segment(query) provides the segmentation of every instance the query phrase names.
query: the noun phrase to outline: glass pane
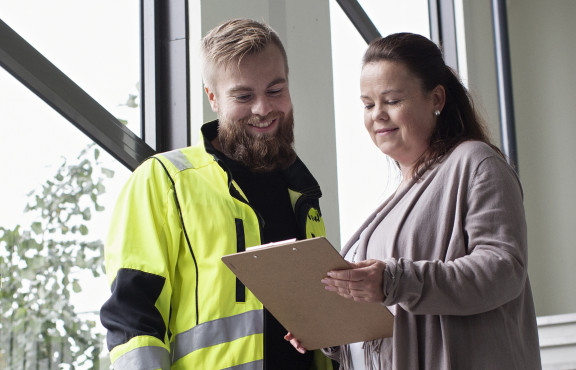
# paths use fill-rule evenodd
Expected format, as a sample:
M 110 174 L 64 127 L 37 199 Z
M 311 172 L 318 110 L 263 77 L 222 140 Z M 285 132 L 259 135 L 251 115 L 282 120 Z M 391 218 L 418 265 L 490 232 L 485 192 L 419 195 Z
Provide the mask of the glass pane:
M 2 127 L 0 138 L 0 171 L 3 175 L 0 196 L 0 263 L 1 278 L 0 301 L 0 369 L 72 368 L 83 369 L 105 369 L 109 368 L 104 341 L 104 331 L 98 319 L 99 309 L 109 294 L 108 284 L 102 274 L 103 269 L 101 240 L 105 239 L 111 210 L 120 189 L 131 173 L 0 67 L 0 120 Z M 27 203 L 30 209 L 25 211 Z
M 128 121 L 128 127 L 138 135 L 141 135 L 140 118 L 140 110 L 129 107 L 139 103 L 140 60 L 139 1 L 95 0 L 89 1 L 67 0 L 0 0 L 0 16 L 3 21 L 117 118 Z
M 358 2 L 370 18 L 382 36 L 398 32 L 410 32 L 420 34 L 429 37 L 430 29 L 429 25 L 428 0 L 406 0 L 402 1 L 380 0 L 359 0 Z
M 331 20 L 336 128 L 340 217 L 341 239 L 344 244 L 374 208 L 390 194 L 394 191 L 397 184 L 394 170 L 390 171 L 391 164 L 372 142 L 363 125 L 363 107 L 361 103 L 359 86 L 361 59 L 367 45 L 335 0 L 330 1 Z M 391 33 L 404 31 L 416 33 L 429 37 L 428 14 L 428 4 L 426 0 L 411 0 L 403 2 L 397 2 L 378 0 L 365 0 L 360 2 L 383 36 Z M 360 187 L 362 192 L 357 192 Z

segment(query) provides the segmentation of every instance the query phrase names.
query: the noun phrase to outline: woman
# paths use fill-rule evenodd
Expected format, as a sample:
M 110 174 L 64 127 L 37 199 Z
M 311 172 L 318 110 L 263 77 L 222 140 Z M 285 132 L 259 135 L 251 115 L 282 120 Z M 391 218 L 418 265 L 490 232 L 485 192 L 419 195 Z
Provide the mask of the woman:
M 403 179 L 397 191 L 372 214 L 341 251 L 351 263 L 351 270 L 332 271 L 322 280 L 328 290 L 357 301 L 379 302 L 395 310 L 394 336 L 389 338 L 325 349 L 329 356 L 340 361 L 342 369 L 540 369 L 539 343 L 533 302 L 527 272 L 527 237 L 521 185 L 515 172 L 506 162 L 500 151 L 490 143 L 485 130 L 474 109 L 468 93 L 451 69 L 445 65 L 440 51 L 434 43 L 419 35 L 399 33 L 372 42 L 364 55 L 361 77 L 361 99 L 365 107 L 364 123 L 375 145 L 398 164 Z M 286 338 L 300 351 L 305 350 L 289 333 Z

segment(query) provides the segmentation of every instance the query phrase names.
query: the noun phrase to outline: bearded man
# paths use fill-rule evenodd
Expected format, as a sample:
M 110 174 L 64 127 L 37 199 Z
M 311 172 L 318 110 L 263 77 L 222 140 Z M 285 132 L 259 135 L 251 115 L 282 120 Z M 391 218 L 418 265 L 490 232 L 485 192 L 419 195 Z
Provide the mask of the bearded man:
M 115 369 L 332 369 L 332 363 L 318 351 L 300 354 L 284 339 L 286 331 L 220 260 L 220 256 L 242 251 L 251 246 L 294 238 L 303 239 L 326 234 L 319 207 L 320 186 L 293 150 L 293 114 L 288 82 L 288 67 L 286 53 L 276 33 L 267 25 L 250 20 L 237 19 L 226 22 L 209 32 L 202 40 L 203 76 L 206 94 L 219 119 L 202 125 L 202 141 L 195 146 L 156 155 L 142 163 L 133 174 L 119 197 L 106 245 L 106 270 L 113 294 L 101 309 L 101 321 L 108 331 L 107 340 L 112 362 Z

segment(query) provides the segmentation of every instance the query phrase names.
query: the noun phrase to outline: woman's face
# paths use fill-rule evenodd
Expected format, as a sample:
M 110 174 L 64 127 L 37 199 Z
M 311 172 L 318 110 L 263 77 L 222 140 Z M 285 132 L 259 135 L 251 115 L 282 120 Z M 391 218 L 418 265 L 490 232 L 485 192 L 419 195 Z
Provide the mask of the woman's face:
M 362 69 L 360 81 L 361 99 L 364 105 L 364 123 L 373 141 L 382 152 L 388 155 L 399 163 L 404 175 L 429 145 L 429 141 L 436 124 L 435 110 L 442 110 L 445 96 L 444 89 L 440 84 L 430 92 L 423 91 L 421 81 L 405 67 L 403 63 L 388 61 L 379 61 L 366 64 Z

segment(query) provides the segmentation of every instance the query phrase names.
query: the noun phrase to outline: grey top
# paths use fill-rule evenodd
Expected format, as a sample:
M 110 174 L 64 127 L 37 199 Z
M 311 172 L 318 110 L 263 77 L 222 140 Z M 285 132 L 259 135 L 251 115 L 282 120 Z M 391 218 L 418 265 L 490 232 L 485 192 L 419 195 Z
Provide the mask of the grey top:
M 384 274 L 383 289 L 385 306 L 397 305 L 393 337 L 365 345 L 369 350 L 380 350 L 380 369 L 483 369 L 541 369 L 535 311 L 527 271 L 527 238 L 522 189 L 516 173 L 497 153 L 484 143 L 469 141 L 459 145 L 441 163 L 426 171 L 421 179 L 400 190 L 373 213 L 342 249 L 343 256 L 352 248 L 358 248 L 355 260 L 380 259 L 387 264 Z M 346 346 L 324 350 L 332 358 L 345 359 Z

